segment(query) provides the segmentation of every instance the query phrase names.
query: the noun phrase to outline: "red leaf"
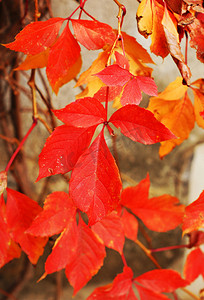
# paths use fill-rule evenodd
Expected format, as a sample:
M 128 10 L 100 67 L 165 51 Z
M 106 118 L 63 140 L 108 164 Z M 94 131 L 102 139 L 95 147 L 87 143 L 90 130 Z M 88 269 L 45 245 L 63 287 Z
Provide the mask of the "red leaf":
M 92 226 L 92 231 L 97 234 L 98 237 L 102 240 L 106 247 L 112 248 L 113 249 L 117 251 L 121 254 L 122 254 L 124 244 L 125 240 L 122 224 L 118 215 L 114 212 L 112 212 L 107 216 L 100 221 L 96 223 Z
M 72 79 L 76 76 L 75 72 L 71 72 L 74 74 L 69 74 L 70 69 L 79 61 L 79 64 L 77 67 L 77 72 L 79 72 L 81 66 L 80 55 L 80 48 L 76 40 L 72 34 L 69 28 L 68 22 L 67 24 L 58 40 L 50 50 L 49 55 L 46 71 L 48 79 L 52 87 L 53 91 L 57 94 L 60 87 L 65 83 Z M 68 80 L 67 78 L 68 75 Z
M 97 125 L 104 122 L 106 118 L 106 112 L 103 106 L 97 99 L 89 97 L 85 98 L 79 99 L 72 103 L 68 105 L 64 108 L 59 110 L 54 110 L 54 114 L 62 121 L 66 124 L 71 126 L 82 127 L 89 127 L 95 125 Z
M 5 205 L 3 197 L 3 193 L 0 199 L 0 238 L 1 242 L 0 253 L 0 267 L 2 267 L 5 263 L 7 256 L 7 251 L 9 247 L 10 237 L 10 236 L 7 229 L 7 225 L 4 219 L 4 214 L 5 216 L 4 209 Z
M 39 53 L 45 50 L 52 45 L 55 41 L 62 24 L 66 19 L 62 18 L 52 18 L 46 21 L 40 21 L 31 23 L 24 28 L 15 38 L 15 41 L 5 45 L 4 46 L 12 50 L 23 52 L 23 53 L 28 54 L 34 55 Z
M 189 282 L 181 278 L 180 274 L 174 270 L 160 269 L 159 270 L 155 270 L 147 272 L 140 276 L 134 279 L 137 283 L 138 282 L 148 289 L 157 293 L 170 292 L 172 292 L 178 288 L 183 287 L 189 284 Z
M 133 187 L 129 187 L 123 190 L 121 197 L 121 203 L 125 206 L 132 210 L 132 212 L 140 218 L 149 229 L 160 232 L 164 232 L 175 228 L 181 223 L 183 219 L 184 209 L 184 205 L 178 205 L 179 203 L 178 199 L 169 195 L 164 195 L 148 199 L 149 184 L 150 184 L 148 175 L 147 178 L 141 181 L 137 186 Z
M 155 293 L 153 290 L 148 290 L 150 289 L 145 288 L 142 286 L 136 285 L 138 291 L 140 296 L 140 300 L 164 300 L 169 299 L 168 297 L 162 294 Z
M 154 81 L 151 77 L 141 76 L 137 76 L 136 78 L 139 86 L 142 91 L 149 95 L 153 96 L 157 96 L 158 94 L 157 87 Z
M 42 255 L 47 239 L 45 238 L 31 236 L 30 234 L 25 233 L 26 230 L 31 224 L 36 215 L 40 213 L 42 209 L 37 203 L 26 196 L 16 191 L 7 188 L 7 196 L 6 211 L 8 227 L 11 234 L 13 240 L 20 245 L 23 251 L 27 254 L 29 259 L 30 259 L 31 263 L 35 264 L 40 256 Z
M 109 86 L 122 86 L 130 80 L 132 75 L 129 71 L 120 67 L 119 65 L 115 64 L 110 66 L 109 66 L 104 69 L 95 75 L 96 76 L 98 76 L 103 82 L 104 83 Z
M 122 214 L 121 219 L 121 220 L 123 224 L 124 230 L 124 231 L 126 238 L 130 239 L 134 241 L 138 240 L 137 239 L 138 227 L 138 222 L 136 218 L 125 209 L 124 210 Z
M 117 275 L 112 284 L 110 284 L 95 289 L 91 295 L 86 299 L 89 300 L 113 300 L 111 299 L 120 300 L 137 300 L 137 297 L 136 297 L 132 288 L 132 280 L 133 274 L 132 270 L 128 267 L 124 267 L 123 272 L 123 273 Z
M 78 227 L 78 235 L 77 248 L 75 254 L 75 258 L 66 266 L 66 270 L 65 272 L 68 279 L 70 283 L 74 288 L 74 295 L 96 274 L 103 264 L 103 261 L 106 254 L 104 245 L 100 243 L 89 227 L 85 224 L 80 217 Z
M 123 55 L 116 51 L 115 50 L 115 54 L 114 52 L 116 59 L 116 64 L 117 64 L 122 68 L 127 69 L 129 72 L 129 62 L 127 58 Z
M 70 182 L 70 194 L 77 207 L 88 214 L 89 218 L 89 223 L 92 224 L 102 219 L 118 205 L 122 185 L 121 182 L 117 166 L 104 140 L 103 131 L 102 131 L 92 144 L 91 147 L 84 152 L 77 162 L 72 174 Z
M 42 151 L 39 156 L 39 175 L 37 179 L 38 180 L 44 177 L 62 173 L 63 174 L 73 169 L 78 159 L 90 144 L 93 135 L 96 128 L 96 125 L 89 128 L 78 128 L 65 125 L 57 127 L 51 135 L 47 140 Z
M 70 263 L 74 260 L 77 260 L 76 254 L 79 240 L 79 233 L 75 218 L 71 218 L 65 229 L 56 241 L 52 250 L 52 252 L 48 257 L 45 264 L 45 270 L 47 274 L 49 274 L 60 270 L 66 267 L 66 265 Z M 84 253 L 85 258 L 86 257 L 86 253 Z
M 152 144 L 166 140 L 173 139 L 171 138 L 176 138 L 170 130 L 161 123 L 157 121 L 153 114 L 149 111 L 136 105 L 127 105 L 114 112 L 109 121 L 118 128 L 120 128 L 122 133 L 134 141 L 139 142 L 145 144 Z
M 122 87 L 120 86 L 109 86 L 108 89 L 109 89 L 108 94 L 108 101 L 112 101 L 118 96 L 119 96 L 122 91 Z M 105 102 L 107 97 L 107 86 L 102 86 L 94 95 L 94 97 L 98 99 L 101 102 Z
M 136 78 L 132 78 L 125 86 L 122 95 L 121 99 L 121 103 L 123 106 L 129 104 L 133 104 L 137 105 L 141 102 L 142 98 L 142 96 L 140 88 L 138 84 L 138 82 Z
M 69 221 L 76 213 L 76 208 L 73 203 L 71 198 L 69 197 L 67 193 L 63 192 L 53 192 L 52 194 L 48 195 L 44 203 L 43 211 L 39 213 L 28 230 L 26 232 L 36 236 L 51 236 L 60 233 L 66 226 Z
M 108 25 L 95 20 L 79 20 L 81 19 L 75 20 L 73 19 L 71 20 L 75 35 L 77 40 L 85 47 L 90 50 L 95 50 L 103 48 L 104 45 L 109 44 L 113 44 L 114 40 L 115 40 L 116 36 L 112 28 Z
M 204 208 L 204 190 L 200 195 L 198 199 L 191 204 L 187 206 L 185 210 L 185 214 L 182 229 L 184 234 L 188 233 L 192 231 L 197 230 L 204 227 L 204 212 L 203 214 Z
M 202 262 L 203 262 L 204 258 L 204 254 L 199 247 L 198 249 L 195 249 L 188 254 L 186 262 L 184 268 L 184 275 L 187 281 L 188 280 L 190 282 L 194 281 L 199 275 L 202 275 L 203 279 L 204 277 L 204 266 Z

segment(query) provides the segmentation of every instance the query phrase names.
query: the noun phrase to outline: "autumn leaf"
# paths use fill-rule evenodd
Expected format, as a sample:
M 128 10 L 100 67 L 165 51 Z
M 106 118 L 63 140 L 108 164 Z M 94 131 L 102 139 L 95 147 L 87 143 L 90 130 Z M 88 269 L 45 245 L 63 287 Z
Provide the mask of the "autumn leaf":
M 177 21 L 174 15 L 167 8 L 165 4 L 164 9 L 164 15 L 162 20 L 162 24 L 164 29 L 166 39 L 168 46 L 168 48 L 172 57 L 177 65 L 184 80 L 187 85 L 190 85 L 190 81 L 191 73 L 190 69 L 186 63 L 182 53 L 181 50 L 179 39 L 179 35 L 177 29 Z
M 92 138 L 96 128 L 96 126 L 85 128 L 78 128 L 71 126 L 63 125 L 56 128 L 53 132 L 48 138 L 39 156 L 39 173 L 37 181 L 44 177 L 45 177 L 57 174 L 63 174 L 71 171 L 74 167 L 78 159 L 90 144 Z
M 101 102 L 111 101 L 115 100 L 115 98 L 121 94 L 123 88 L 120 86 L 112 86 L 106 87 L 108 86 L 103 86 L 94 94 L 94 98 L 98 99 Z M 108 91 L 107 89 L 108 87 Z
M 49 49 L 50 51 L 49 47 L 48 49 L 44 51 L 34 55 L 28 55 L 24 61 L 16 68 L 15 67 L 16 72 L 18 70 L 26 70 L 39 68 L 43 68 L 47 66 L 48 61 Z
M 120 129 L 123 134 L 133 140 L 145 144 L 153 144 L 159 142 L 163 140 L 167 140 L 175 137 L 163 124 L 157 121 L 152 113 L 147 110 L 136 105 L 127 105 L 114 112 L 109 121 L 115 126 Z
M 70 283 L 74 288 L 74 295 L 96 274 L 103 264 L 104 259 L 106 254 L 104 245 L 99 242 L 99 241 L 91 230 L 84 222 L 80 217 L 79 219 L 79 223 L 77 227 L 78 232 L 77 237 L 77 243 L 76 250 L 74 254 L 75 256 L 73 260 L 66 265 L 65 273 Z
M 87 97 L 85 98 L 79 99 L 72 103 L 67 105 L 66 107 L 59 110 L 55 110 L 53 111 L 57 118 L 59 119 L 66 124 L 70 126 L 81 127 L 90 127 L 96 125 L 98 125 L 104 122 L 106 118 L 106 112 L 103 106 L 96 98 Z
M 202 114 L 204 110 L 204 95 L 203 84 L 204 80 L 202 79 L 201 79 L 191 84 L 194 85 L 198 85 L 199 87 L 199 89 L 191 87 L 192 90 L 194 95 L 194 109 L 196 121 L 198 125 L 202 128 L 204 128 L 204 120 Z
M 127 70 L 120 67 L 119 65 L 115 64 L 110 66 L 109 66 L 104 69 L 98 73 L 94 74 L 97 76 L 107 85 L 110 86 L 122 86 L 126 84 L 131 78 L 132 74 Z
M 200 195 L 197 200 L 196 200 L 192 203 L 186 207 L 185 212 L 182 229 L 183 230 L 183 234 L 186 234 L 195 230 L 197 230 L 203 227 L 204 227 L 204 213 L 203 215 L 204 207 L 204 190 Z
M 128 187 L 123 190 L 121 197 L 121 204 L 130 209 L 136 216 L 140 218 L 147 227 L 152 230 L 159 232 L 165 232 L 169 230 L 173 229 L 178 226 L 182 222 L 184 213 L 184 205 L 179 205 L 179 200 L 175 197 L 168 195 L 163 195 L 158 197 L 148 198 L 150 182 L 148 174 L 146 179 L 142 180 L 137 186 L 133 187 Z
M 75 204 L 81 211 L 86 212 L 89 218 L 89 224 L 92 225 L 103 218 L 115 208 L 117 207 L 119 200 L 121 189 L 122 186 L 118 169 L 114 159 L 111 154 L 106 144 L 103 134 L 103 129 L 98 137 L 94 141 L 90 147 L 79 158 L 72 172 L 70 183 L 70 194 Z
M 28 54 L 35 55 L 39 53 L 44 51 L 54 43 L 56 39 L 62 24 L 66 19 L 62 18 L 52 18 L 46 21 L 42 21 L 34 22 L 29 24 L 15 37 L 15 41 L 8 44 L 3 45 L 12 50 L 23 52 L 24 54 Z
M 149 77 L 141 76 L 135 76 L 132 74 L 126 69 L 121 68 L 119 65 L 115 64 L 110 66 L 109 66 L 104 69 L 100 72 L 96 74 L 95 75 L 99 77 L 106 85 L 111 86 L 124 86 L 121 98 L 121 101 L 122 105 L 133 104 L 138 104 L 142 101 L 142 96 L 141 92 L 142 90 L 146 93 L 150 95 L 157 95 L 157 87 L 153 79 Z
M 102 23 L 96 20 L 83 20 L 79 19 L 77 20 L 73 19 L 71 20 L 75 35 L 77 40 L 85 47 L 89 50 L 95 50 L 103 48 L 106 44 L 108 44 L 112 45 L 114 41 L 116 38 L 116 36 L 112 28 L 108 25 L 104 23 Z
M 63 192 L 54 192 L 48 196 L 45 200 L 43 209 L 36 217 L 29 228 L 26 232 L 35 236 L 40 236 L 42 237 L 47 236 L 51 236 L 60 233 L 66 226 L 70 219 L 74 217 L 76 213 L 76 208 L 74 205 L 72 200 L 67 193 Z
M 202 263 L 201 263 L 204 259 L 204 254 L 201 250 L 200 248 L 197 248 L 193 250 L 188 254 L 184 267 L 184 277 L 190 282 L 194 281 L 199 275 L 202 275 L 203 279 L 204 277 L 204 267 Z
M 125 54 L 122 54 L 117 51 L 114 52 L 114 53 L 116 60 L 116 64 L 118 64 L 121 68 L 126 69 L 129 71 L 130 65 L 129 67 L 129 62 L 126 56 L 123 55 Z
M 27 254 L 29 259 L 31 263 L 36 264 L 39 258 L 43 253 L 45 244 L 47 243 L 47 238 L 35 237 L 25 232 L 30 226 L 34 218 L 40 213 L 42 209 L 37 203 L 26 196 L 16 191 L 7 188 L 6 216 L 7 224 L 10 236 L 15 243 L 19 244 L 22 250 Z M 13 249 L 17 248 L 13 244 Z
M 136 285 L 136 287 L 138 291 L 140 296 L 140 300 L 147 300 L 145 299 L 152 300 L 165 300 L 169 299 L 168 297 L 162 294 L 157 293 L 152 290 L 151 290 L 139 285 Z
M 100 238 L 106 247 L 111 248 L 117 251 L 121 254 L 122 254 L 124 244 L 125 240 L 123 228 L 120 218 L 115 212 L 112 212 L 100 221 L 94 224 L 91 228 L 94 233 Z
M 161 158 L 171 152 L 175 147 L 183 142 L 189 135 L 194 126 L 195 121 L 194 110 L 193 106 L 190 100 L 186 91 L 188 88 L 182 85 L 181 78 L 178 78 L 173 82 L 161 93 L 159 93 L 157 97 L 152 97 L 149 103 L 148 110 L 152 111 L 157 120 L 164 124 L 170 130 L 177 136 L 177 139 L 173 139 L 168 141 L 162 142 L 159 153 Z M 175 98 L 172 90 L 172 88 L 175 93 Z
M 139 5 L 136 16 L 137 18 L 137 24 L 139 32 L 146 38 L 150 35 L 152 34 L 153 24 L 153 17 L 152 13 L 151 0 L 142 0 Z
M 132 281 L 133 273 L 130 267 L 124 267 L 123 272 L 123 273 L 118 274 L 115 278 L 112 284 L 109 284 L 95 289 L 92 293 L 87 299 L 88 300 L 105 300 L 103 299 L 110 300 L 114 299 L 121 300 L 127 300 L 125 299 L 132 300 L 137 300 L 137 298 L 134 293 L 132 286 Z
M 190 283 L 186 280 L 182 279 L 179 273 L 173 270 L 164 269 L 161 269 L 157 270 L 153 270 L 145 273 L 140 276 L 135 278 L 134 280 L 135 282 L 140 284 L 148 289 L 157 293 L 161 293 L 165 292 L 167 293 L 175 291 L 177 288 L 184 287 Z
M 69 24 L 68 22 L 62 33 L 57 41 L 52 47 L 49 52 L 48 62 L 46 70 L 47 76 L 50 83 L 54 92 L 57 94 L 60 87 L 72 79 L 77 75 L 80 70 L 82 62 L 81 63 L 80 48 L 76 40 L 72 34 L 69 28 Z
M 187 29 L 191 38 L 190 42 L 190 46 L 197 50 L 197 57 L 200 61 L 204 63 L 204 45 L 203 41 L 204 35 L 204 19 L 203 17 L 204 13 L 200 13 L 200 15 L 196 13 L 196 18 L 194 18 L 193 22 L 187 25 Z M 202 14 L 202 18 L 201 16 Z M 198 17 L 200 16 L 200 18 Z
M 124 208 L 120 217 L 121 221 L 123 225 L 125 237 L 131 240 L 135 241 L 137 240 L 138 226 L 138 222 L 135 216 L 134 216 L 125 209 Z

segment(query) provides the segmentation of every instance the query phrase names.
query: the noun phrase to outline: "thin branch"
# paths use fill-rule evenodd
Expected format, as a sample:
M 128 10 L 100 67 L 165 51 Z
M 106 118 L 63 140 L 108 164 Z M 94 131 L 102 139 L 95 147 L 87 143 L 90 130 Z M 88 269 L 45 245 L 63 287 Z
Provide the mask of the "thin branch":
M 152 255 L 150 250 L 145 247 L 144 244 L 143 244 L 138 240 L 135 241 L 135 242 L 145 253 L 158 269 L 162 269 L 162 268 L 157 261 Z

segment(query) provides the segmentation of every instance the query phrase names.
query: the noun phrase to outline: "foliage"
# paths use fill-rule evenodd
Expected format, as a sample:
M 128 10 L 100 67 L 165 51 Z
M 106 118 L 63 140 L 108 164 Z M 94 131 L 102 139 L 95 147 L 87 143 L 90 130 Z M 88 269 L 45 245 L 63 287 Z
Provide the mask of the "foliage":
M 34 122 L 26 136 L 15 152 L 5 170 L 1 172 L 0 235 L 1 241 L 0 254 L 0 267 L 19 256 L 22 250 L 26 253 L 31 263 L 36 264 L 49 238 L 58 235 L 51 252 L 46 261 L 44 277 L 48 274 L 64 269 L 68 280 L 73 287 L 75 295 L 101 268 L 106 254 L 106 247 L 114 249 L 121 255 L 124 265 L 123 273 L 117 275 L 112 284 L 95 289 L 87 299 L 137 299 L 133 287 L 137 289 L 140 299 L 170 299 L 162 293 L 173 293 L 176 300 L 175 290 L 186 286 L 204 273 L 202 264 L 203 254 L 199 247 L 204 241 L 203 236 L 198 230 L 204 226 L 203 215 L 204 197 L 203 192 L 196 201 L 185 208 L 175 196 L 167 195 L 149 198 L 150 180 L 148 176 L 135 186 L 123 188 L 117 163 L 107 146 L 105 129 L 110 136 L 114 136 L 114 131 L 120 129 L 122 134 L 136 142 L 147 144 L 161 143 L 159 154 L 161 158 L 168 154 L 188 137 L 196 121 L 199 126 L 204 128 L 204 79 L 199 79 L 191 83 L 191 72 L 180 48 L 180 41 L 190 35 L 190 46 L 196 49 L 198 59 L 204 63 L 204 13 L 202 1 L 184 0 L 171 1 L 151 0 L 141 0 L 137 12 L 138 31 L 146 38 L 151 37 L 151 52 L 164 58 L 170 53 L 180 72 L 182 77 L 177 78 L 162 92 L 158 94 L 156 84 L 151 76 L 152 70 L 147 64 L 153 62 L 149 54 L 134 38 L 121 30 L 126 11 L 124 6 L 115 0 L 119 9 L 117 30 L 112 29 L 109 25 L 98 21 L 84 9 L 86 1 L 81 1 L 76 10 L 67 18 L 51 18 L 45 21 L 36 21 L 29 24 L 16 36 L 14 41 L 3 46 L 13 50 L 22 52 L 28 56 L 15 70 L 26 70 L 46 67 L 46 74 L 53 91 L 57 94 L 60 87 L 76 77 L 79 73 L 82 65 L 81 45 L 90 50 L 101 50 L 100 54 L 87 71 L 81 74 L 77 83 L 78 87 L 86 83 L 86 87 L 76 100 L 59 110 L 53 110 L 53 114 L 65 124 L 55 128 L 47 140 L 39 156 L 39 180 L 44 177 L 71 172 L 68 193 L 58 191 L 48 195 L 42 208 L 34 201 L 25 195 L 7 187 L 7 173 L 13 160 L 39 119 L 34 101 Z M 188 255 L 184 269 L 184 280 L 177 271 L 161 269 L 152 255 L 153 249 L 142 248 L 158 268 L 135 278 L 131 269 L 127 265 L 123 252 L 125 237 L 141 245 L 137 238 L 138 230 L 138 217 L 151 231 L 166 232 L 182 224 L 183 234 L 188 234 L 191 242 L 183 247 L 196 248 Z M 139 107 L 143 92 L 151 96 L 148 108 Z M 113 101 L 115 112 L 109 117 L 109 101 Z M 31 72 L 30 88 L 35 91 L 34 78 L 34 71 Z M 187 90 L 192 90 L 194 95 L 194 105 L 190 100 Z M 82 19 L 82 12 L 90 17 L 90 20 Z M 60 35 L 61 24 L 65 27 Z

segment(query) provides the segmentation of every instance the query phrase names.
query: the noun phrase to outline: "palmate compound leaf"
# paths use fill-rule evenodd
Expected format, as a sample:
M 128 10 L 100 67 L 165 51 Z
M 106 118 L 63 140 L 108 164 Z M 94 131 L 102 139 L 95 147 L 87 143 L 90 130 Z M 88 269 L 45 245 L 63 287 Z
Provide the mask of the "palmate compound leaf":
M 137 285 L 138 288 L 138 283 L 140 284 L 151 291 L 153 291 L 156 293 L 167 293 L 175 291 L 177 288 L 184 287 L 190 283 L 186 280 L 182 279 L 179 273 L 173 270 L 167 269 L 161 269 L 157 270 L 153 270 L 145 273 L 140 276 L 135 278 L 134 281 Z
M 29 54 L 34 55 L 46 50 L 49 47 L 54 43 L 56 39 L 62 24 L 66 19 L 62 18 L 52 18 L 46 21 L 40 21 L 31 23 L 24 28 L 15 38 L 15 41 L 8 44 L 3 45 L 12 50 L 23 52 L 25 54 Z
M 103 48 L 106 44 L 108 44 L 112 45 L 115 39 L 116 39 L 116 35 L 113 30 L 108 24 L 102 23 L 96 20 L 83 20 L 79 19 L 77 20 L 73 19 L 71 20 L 75 35 L 77 40 L 85 47 L 90 50 L 95 50 Z
M 35 237 L 25 232 L 30 226 L 33 220 L 42 210 L 40 206 L 34 201 L 25 195 L 13 190 L 7 188 L 6 216 L 9 232 L 11 237 L 16 243 L 20 245 L 21 249 L 27 254 L 29 259 L 31 263 L 36 264 L 38 260 L 39 256 L 41 256 L 44 250 L 44 247 L 47 242 L 47 238 L 41 237 Z
M 112 284 L 109 284 L 95 289 L 92 293 L 87 299 L 88 300 L 114 300 L 112 299 L 119 300 L 137 300 L 137 298 L 134 293 L 132 286 L 132 283 L 133 273 L 130 267 L 124 267 L 123 272 L 123 273 L 118 274 L 115 278 Z
M 113 86 L 117 86 L 119 87 L 124 86 L 124 88 L 122 93 L 121 100 L 122 105 L 133 104 L 138 104 L 140 103 L 142 99 L 142 95 L 141 91 L 143 91 L 148 94 L 154 96 L 158 95 L 157 94 L 157 87 L 153 79 L 149 77 L 141 76 L 135 76 L 128 71 L 128 70 L 123 68 L 117 64 L 116 64 L 109 66 L 104 69 L 100 72 L 96 74 L 95 75 L 99 77 L 105 84 L 111 87 Z
M 80 127 L 90 127 L 94 125 L 97 125 L 104 122 L 106 118 L 106 113 L 105 109 L 101 103 L 95 98 L 88 97 L 86 98 L 79 99 L 72 103 L 67 105 L 66 107 L 59 110 L 55 110 L 53 111 L 57 118 L 64 122 L 66 124 L 71 126 Z
M 186 207 L 185 212 L 182 229 L 183 230 L 183 234 L 187 234 L 188 233 L 199 229 L 204 227 L 204 190 L 200 195 L 197 200 L 196 200 L 192 203 Z
M 53 192 L 52 194 L 48 195 L 44 203 L 43 210 L 36 217 L 29 228 L 26 232 L 35 236 L 51 236 L 60 233 L 66 226 L 70 219 L 74 217 L 76 213 L 76 208 L 72 200 L 67 193 L 63 192 Z
M 145 144 L 152 144 L 166 140 L 168 140 L 176 137 L 170 130 L 161 123 L 157 121 L 153 114 L 147 110 L 136 105 L 127 105 L 115 111 L 109 120 L 112 124 L 118 128 L 120 128 L 122 133 L 134 141 L 139 142 Z
M 133 187 L 129 187 L 123 190 L 121 197 L 121 205 L 122 205 L 130 209 L 136 216 L 140 218 L 147 227 L 151 230 L 159 232 L 165 232 L 169 230 L 173 229 L 178 226 L 182 222 L 184 213 L 184 205 L 179 205 L 179 202 L 177 198 L 169 195 L 163 195 L 158 197 L 148 198 L 150 182 L 148 174 L 146 179 L 142 180 L 137 186 Z
M 53 91 L 57 94 L 60 87 L 75 77 L 79 72 L 82 64 L 80 52 L 81 51 L 80 47 L 71 32 L 69 28 L 69 24 L 68 22 L 62 33 L 56 42 L 52 47 L 49 52 L 48 61 L 46 71 L 48 79 L 52 87 Z
M 78 128 L 71 126 L 65 125 L 57 127 L 51 135 L 47 140 L 39 156 L 39 175 L 37 179 L 38 180 L 44 177 L 62 173 L 63 174 L 72 170 L 74 167 L 78 159 L 82 154 L 86 150 L 90 143 L 97 125 L 87 128 Z
M 190 282 L 194 281 L 199 275 L 202 275 L 203 279 L 204 277 L 204 264 L 202 263 L 204 259 L 204 254 L 201 250 L 200 248 L 197 248 L 193 250 L 188 254 L 184 267 L 184 277 Z
M 94 224 L 91 228 L 92 230 L 102 241 L 106 247 L 111 248 L 117 251 L 121 254 L 122 254 L 125 238 L 124 234 L 123 225 L 121 221 L 119 216 L 114 212 L 112 212 L 100 221 Z
M 90 147 L 80 156 L 72 172 L 70 183 L 70 194 L 75 204 L 81 211 L 86 212 L 89 218 L 89 224 L 92 225 L 103 218 L 115 208 L 118 206 L 122 185 L 118 169 L 114 159 L 111 154 L 105 142 L 103 129 L 98 137 L 94 141 Z

